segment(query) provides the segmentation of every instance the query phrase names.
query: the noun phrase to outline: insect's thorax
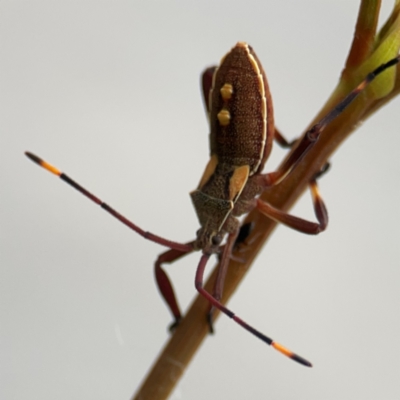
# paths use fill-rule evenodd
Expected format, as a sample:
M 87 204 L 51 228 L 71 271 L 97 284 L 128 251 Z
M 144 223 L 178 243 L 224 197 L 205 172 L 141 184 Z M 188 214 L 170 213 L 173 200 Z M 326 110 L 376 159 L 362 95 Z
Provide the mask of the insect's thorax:
M 253 50 L 246 43 L 238 43 L 222 60 L 214 75 L 209 101 L 210 137 L 211 157 L 198 187 L 191 196 L 201 226 L 194 246 L 207 252 L 215 252 L 224 235 L 235 231 L 238 227 L 238 222 L 235 217 L 247 211 L 245 201 L 242 205 L 237 203 L 250 178 L 262 169 L 271 147 L 273 125 L 272 108 L 268 86 L 263 70 Z
M 231 221 L 230 214 L 238 197 L 248 178 L 248 168 L 243 169 L 235 173 L 235 169 L 231 166 L 215 163 L 216 159 L 212 158 L 206 169 L 205 173 L 198 189 L 192 192 L 191 196 L 201 227 L 198 236 L 197 248 L 205 249 L 213 243 L 213 238 L 219 234 L 223 237 L 226 232 L 236 229 L 236 223 Z M 240 191 L 232 192 L 233 186 L 232 179 L 235 179 L 236 174 L 236 179 L 240 179 L 238 186 Z M 233 224 L 234 226 L 229 226 L 229 223 Z M 214 242 L 218 242 L 217 237 Z
M 215 165 L 215 170 L 209 175 L 207 170 L 212 168 L 214 158 L 212 158 L 206 169 L 203 179 L 208 178 L 200 183 L 199 188 L 190 194 L 201 226 L 198 232 L 195 247 L 211 254 L 217 252 L 220 244 L 226 233 L 233 233 L 239 228 L 239 222 L 237 217 L 246 213 L 254 207 L 253 199 L 261 193 L 261 187 L 257 184 L 255 176 L 249 177 L 249 170 L 248 166 L 234 167 L 219 163 Z

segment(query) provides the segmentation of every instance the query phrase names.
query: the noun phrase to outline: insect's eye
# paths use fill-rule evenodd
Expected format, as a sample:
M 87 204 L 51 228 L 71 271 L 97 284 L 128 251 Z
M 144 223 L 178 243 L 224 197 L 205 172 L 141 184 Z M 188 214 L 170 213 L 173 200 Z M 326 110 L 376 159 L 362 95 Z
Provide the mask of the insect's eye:
M 218 235 L 214 236 L 212 238 L 212 244 L 216 246 L 220 245 L 221 241 L 222 241 L 222 237 Z

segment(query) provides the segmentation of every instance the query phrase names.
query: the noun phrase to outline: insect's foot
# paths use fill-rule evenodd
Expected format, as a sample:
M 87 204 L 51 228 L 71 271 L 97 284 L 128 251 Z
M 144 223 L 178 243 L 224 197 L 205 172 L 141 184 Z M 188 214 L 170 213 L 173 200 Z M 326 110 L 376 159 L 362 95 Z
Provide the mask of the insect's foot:
M 318 179 L 322 176 L 329 170 L 331 165 L 330 164 L 329 162 L 326 162 L 322 168 L 321 169 L 321 170 L 316 173 L 313 177 L 314 180 Z
M 207 315 L 207 320 L 209 328 L 209 332 L 210 334 L 214 334 L 215 333 L 214 328 L 214 311 L 213 309 L 209 311 Z
M 170 324 L 168 328 L 169 332 L 173 333 L 179 325 L 181 320 L 181 317 L 177 318 L 176 318 L 174 322 Z

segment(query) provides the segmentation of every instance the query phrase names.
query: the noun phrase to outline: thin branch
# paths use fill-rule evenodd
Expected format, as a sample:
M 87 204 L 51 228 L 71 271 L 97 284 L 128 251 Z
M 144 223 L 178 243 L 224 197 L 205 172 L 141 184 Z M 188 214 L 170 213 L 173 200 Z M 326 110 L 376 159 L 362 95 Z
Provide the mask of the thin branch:
M 342 74 L 345 76 L 348 70 L 350 70 L 359 65 L 368 57 L 375 44 L 376 31 L 378 23 L 379 12 L 381 5 L 381 0 L 378 1 L 374 0 L 364 0 L 360 5 L 359 12 L 352 43 L 346 63 Z

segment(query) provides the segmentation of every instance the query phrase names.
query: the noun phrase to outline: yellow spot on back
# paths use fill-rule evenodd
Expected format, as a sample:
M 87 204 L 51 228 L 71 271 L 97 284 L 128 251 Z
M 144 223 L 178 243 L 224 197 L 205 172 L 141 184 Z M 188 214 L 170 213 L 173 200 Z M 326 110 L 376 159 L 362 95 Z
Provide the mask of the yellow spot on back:
M 229 125 L 231 117 L 229 111 L 225 109 L 222 109 L 217 115 L 217 117 L 221 126 L 225 126 Z
M 220 90 L 221 95 L 223 99 L 223 100 L 227 101 L 227 100 L 231 99 L 233 92 L 233 88 L 231 84 L 225 83 L 221 89 Z

